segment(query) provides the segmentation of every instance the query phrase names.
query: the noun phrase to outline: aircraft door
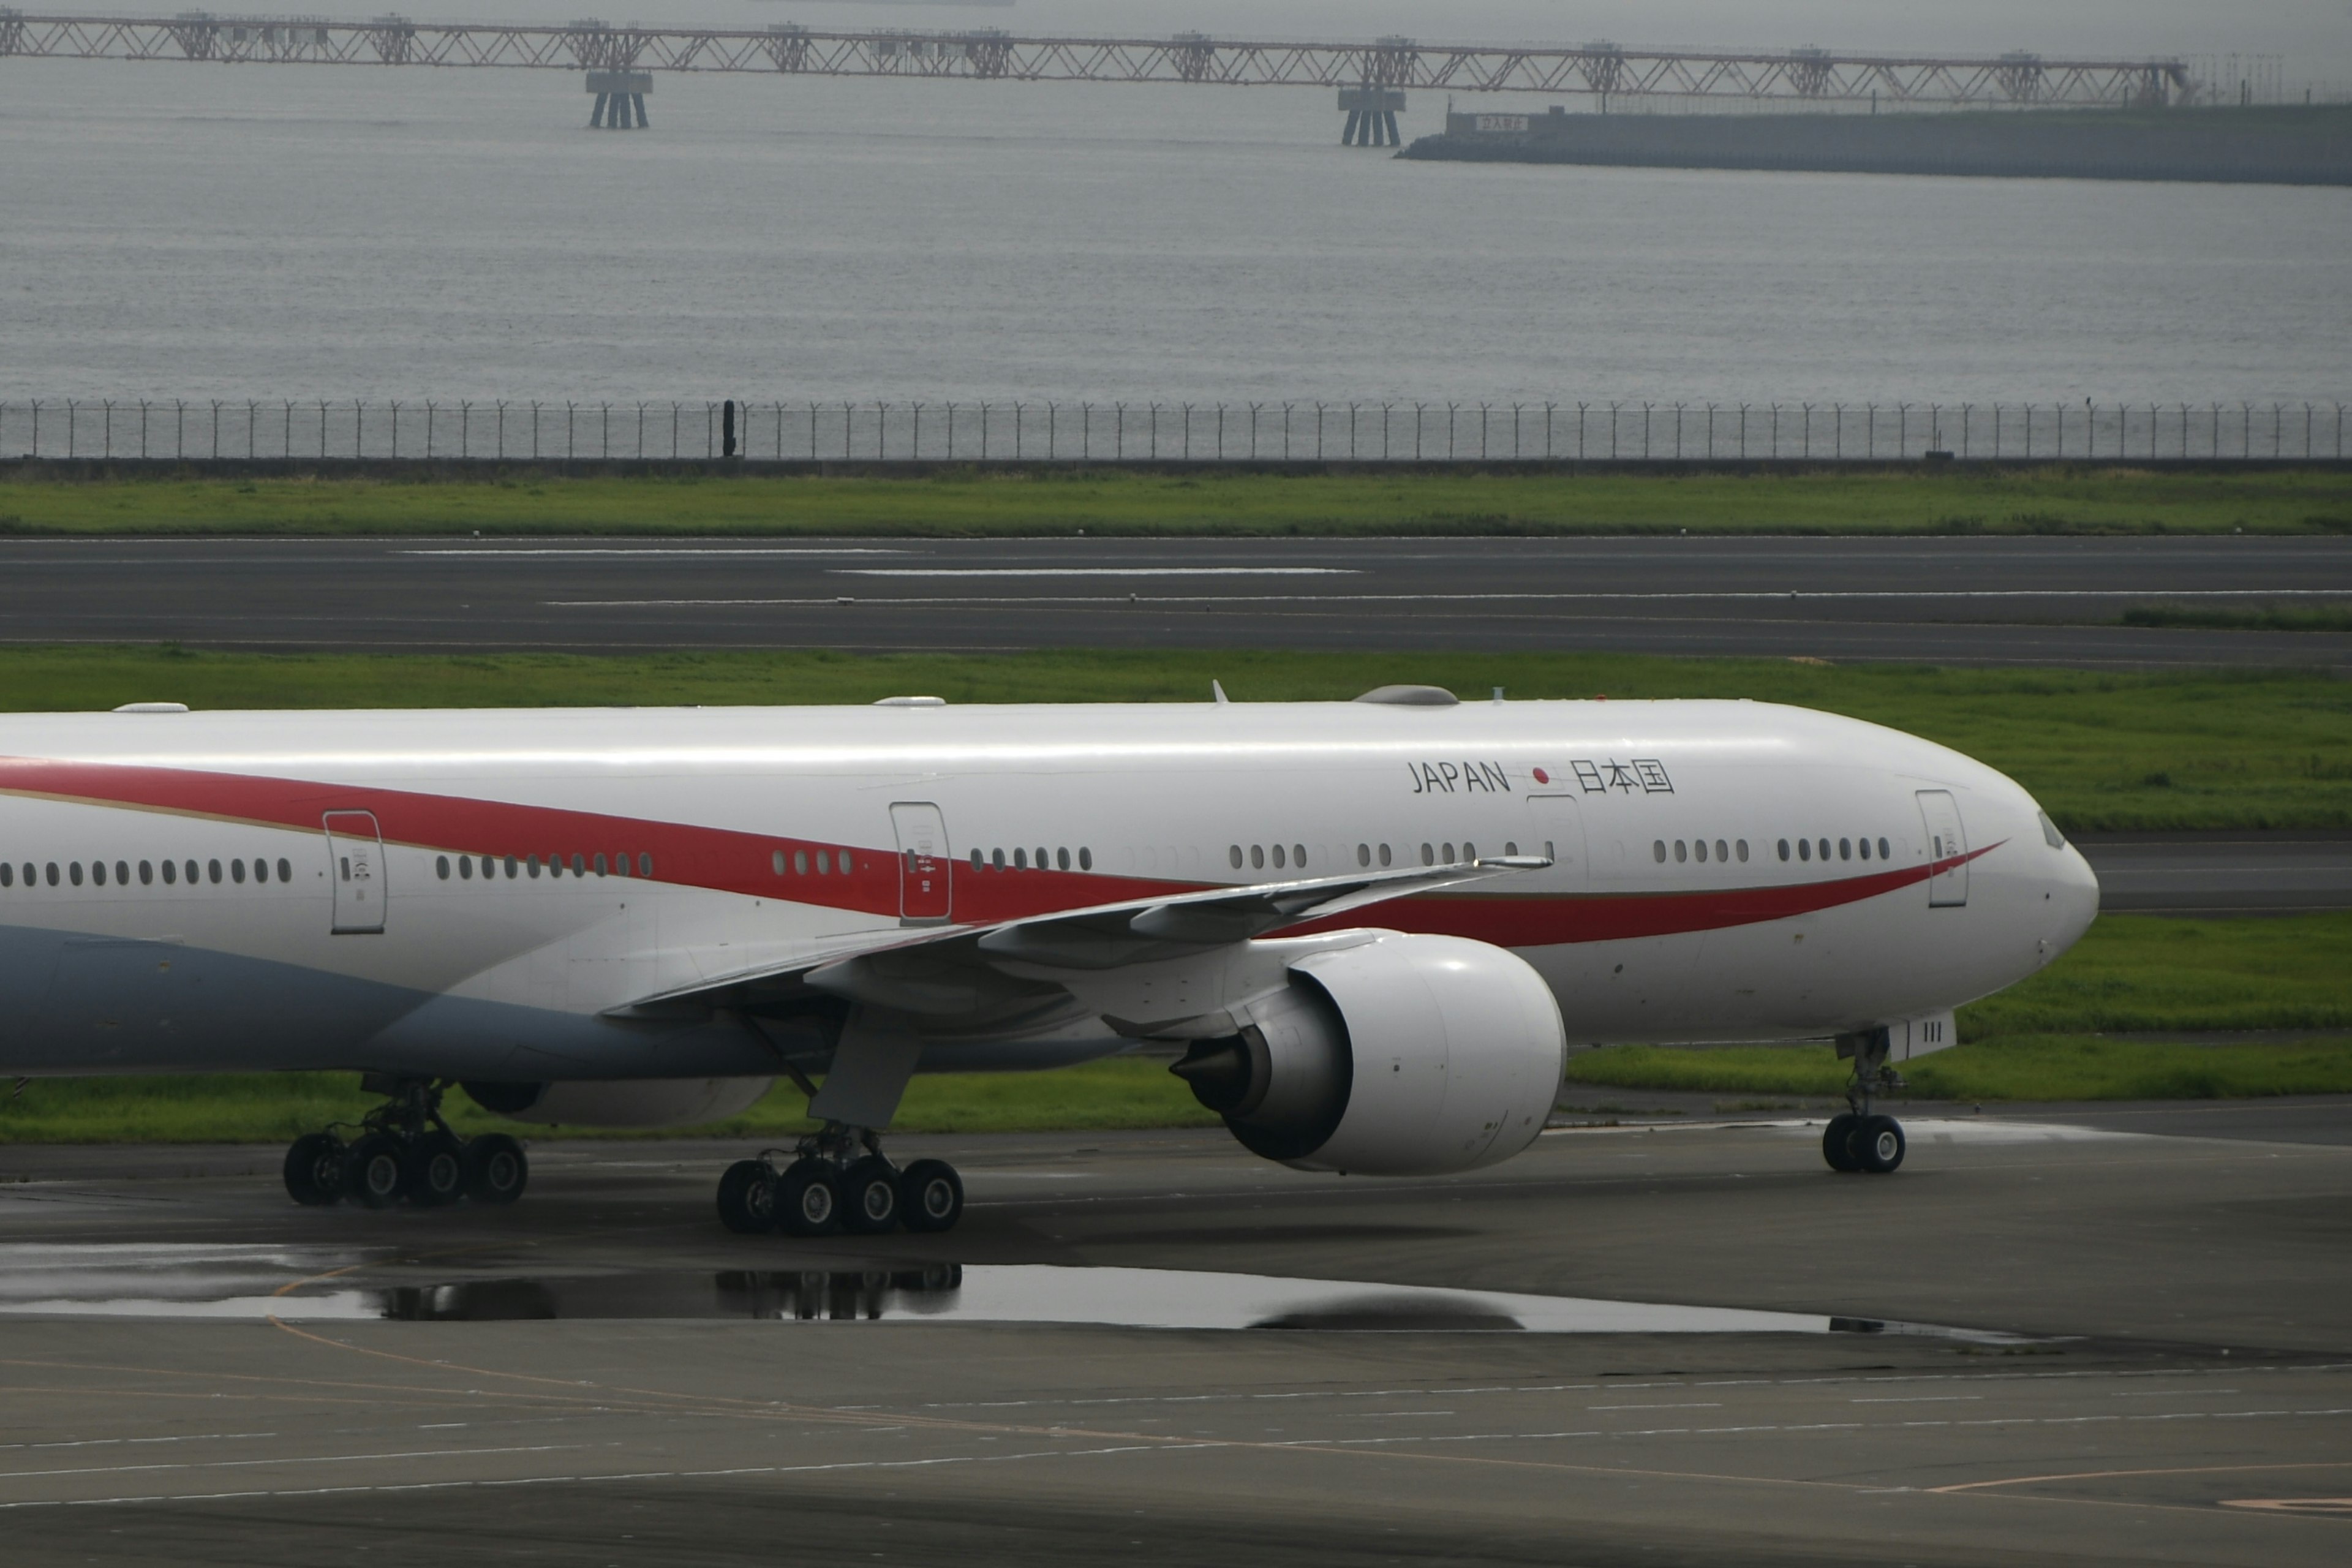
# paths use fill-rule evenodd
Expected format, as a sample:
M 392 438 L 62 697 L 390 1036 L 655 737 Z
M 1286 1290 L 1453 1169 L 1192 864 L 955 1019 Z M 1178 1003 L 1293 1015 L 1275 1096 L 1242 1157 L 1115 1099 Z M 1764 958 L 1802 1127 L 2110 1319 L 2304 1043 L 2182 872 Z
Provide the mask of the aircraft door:
M 895 803 L 889 806 L 898 850 L 902 925 L 917 926 L 944 924 L 951 921 L 951 889 L 949 844 L 940 808 L 930 803 Z
M 1545 856 L 1555 861 L 1550 870 L 1536 874 L 1549 889 L 1583 889 L 1588 885 L 1587 847 L 1580 805 L 1573 795 L 1549 794 L 1527 796 L 1529 816 L 1527 835 L 1517 845 L 1521 854 Z M 1507 890 L 1508 880 L 1492 886 Z
M 379 823 L 370 812 L 328 812 L 323 818 L 329 850 L 329 875 L 333 887 L 331 931 L 336 934 L 380 933 L 384 930 L 387 889 Z
M 1928 880 L 1929 907 L 1959 907 L 1968 903 L 1969 874 L 1963 825 L 1953 795 L 1948 791 L 1918 791 L 1916 795 L 1923 816 L 1934 873 Z

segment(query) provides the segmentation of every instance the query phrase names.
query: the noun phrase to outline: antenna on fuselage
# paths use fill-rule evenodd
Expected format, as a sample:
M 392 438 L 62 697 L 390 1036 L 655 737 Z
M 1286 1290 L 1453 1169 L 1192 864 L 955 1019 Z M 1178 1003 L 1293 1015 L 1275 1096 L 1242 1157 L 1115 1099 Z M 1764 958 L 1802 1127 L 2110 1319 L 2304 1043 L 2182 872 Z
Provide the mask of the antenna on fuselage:
M 1212 686 L 1213 703 L 1220 705 L 1228 705 L 1230 700 L 1220 681 L 1213 678 Z

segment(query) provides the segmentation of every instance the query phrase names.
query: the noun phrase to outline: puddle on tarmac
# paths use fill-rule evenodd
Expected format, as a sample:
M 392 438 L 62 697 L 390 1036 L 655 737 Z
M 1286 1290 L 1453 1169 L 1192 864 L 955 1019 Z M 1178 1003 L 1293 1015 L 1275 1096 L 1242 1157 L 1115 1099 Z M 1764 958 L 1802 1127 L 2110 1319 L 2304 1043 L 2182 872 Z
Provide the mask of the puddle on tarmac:
M 1034 1265 L 932 1265 L 852 1269 L 730 1269 L 485 1278 L 422 1284 L 358 1283 L 394 1259 L 320 1248 L 96 1247 L 0 1247 L 0 1315 L 479 1322 L 544 1320 L 753 1320 L 782 1322 L 908 1321 L 1087 1325 L 1160 1329 L 1593 1333 L 1881 1333 L 1927 1335 L 1990 1343 L 2019 1343 L 2017 1336 L 1872 1319 L 1198 1271 Z

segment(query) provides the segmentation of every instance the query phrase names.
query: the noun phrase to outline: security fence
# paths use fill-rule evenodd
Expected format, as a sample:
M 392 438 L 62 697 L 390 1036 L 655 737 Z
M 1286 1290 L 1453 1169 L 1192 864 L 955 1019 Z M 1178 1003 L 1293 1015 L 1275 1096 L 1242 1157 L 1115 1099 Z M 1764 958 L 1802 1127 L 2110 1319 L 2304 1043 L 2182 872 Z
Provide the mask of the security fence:
M 1891 460 L 1949 455 L 1955 460 L 2341 460 L 2346 450 L 2344 402 L 2119 403 L 1694 403 L 1653 401 L 1448 402 L 739 401 L 587 402 L 533 400 L 175 400 L 80 398 L 0 401 L 0 457 L 168 460 L 266 459 L 660 460 L 731 458 L 802 463 L 836 461 L 1101 463 Z

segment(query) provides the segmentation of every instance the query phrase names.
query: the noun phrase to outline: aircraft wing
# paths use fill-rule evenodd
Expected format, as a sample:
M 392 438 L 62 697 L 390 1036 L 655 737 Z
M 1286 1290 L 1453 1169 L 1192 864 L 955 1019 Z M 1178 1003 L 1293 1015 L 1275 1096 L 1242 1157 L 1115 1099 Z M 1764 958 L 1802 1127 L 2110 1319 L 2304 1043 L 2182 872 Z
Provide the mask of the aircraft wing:
M 1195 955 L 1302 922 L 1347 913 L 1392 900 L 1551 866 L 1541 857 L 1493 857 L 1463 863 L 1239 886 L 1092 906 L 987 925 L 954 925 L 877 933 L 832 943 L 792 959 L 723 973 L 634 1000 L 607 1012 L 625 1016 L 683 1004 L 740 1005 L 803 988 L 886 1005 L 917 1015 L 969 1014 L 1014 1001 L 1021 993 L 1053 989 L 1007 972 L 1009 966 L 1070 971 L 1106 971 Z

